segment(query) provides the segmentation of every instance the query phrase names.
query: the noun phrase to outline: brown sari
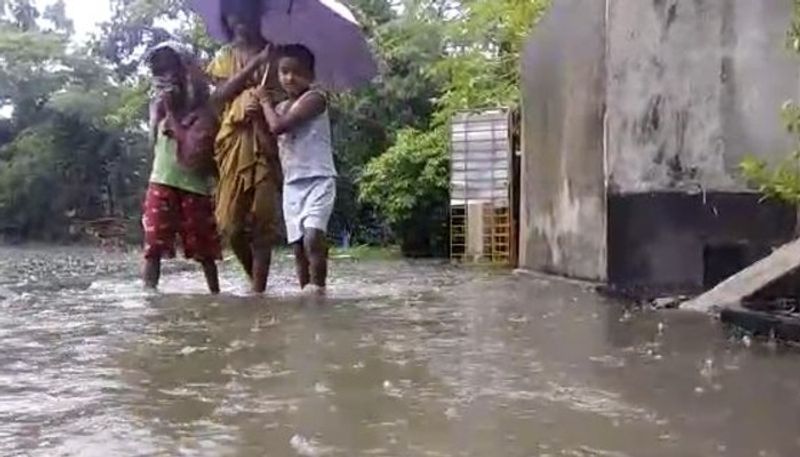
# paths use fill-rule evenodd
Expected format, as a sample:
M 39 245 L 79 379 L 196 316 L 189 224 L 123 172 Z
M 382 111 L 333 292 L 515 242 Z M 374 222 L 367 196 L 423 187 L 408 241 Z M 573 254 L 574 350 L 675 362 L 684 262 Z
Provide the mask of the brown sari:
M 271 247 L 281 234 L 280 209 L 281 173 L 276 140 L 264 123 L 257 122 L 246 115 L 246 108 L 253 99 L 261 76 L 255 73 L 247 88 L 235 99 L 223 108 L 220 117 L 220 129 L 215 142 L 215 157 L 219 172 L 219 178 L 216 196 L 216 218 L 222 234 L 228 238 L 249 230 L 254 246 Z M 231 46 L 226 46 L 217 55 L 206 70 L 215 81 L 230 79 L 246 64 L 245 58 Z M 276 94 L 280 93 L 276 70 L 272 64 L 266 86 Z

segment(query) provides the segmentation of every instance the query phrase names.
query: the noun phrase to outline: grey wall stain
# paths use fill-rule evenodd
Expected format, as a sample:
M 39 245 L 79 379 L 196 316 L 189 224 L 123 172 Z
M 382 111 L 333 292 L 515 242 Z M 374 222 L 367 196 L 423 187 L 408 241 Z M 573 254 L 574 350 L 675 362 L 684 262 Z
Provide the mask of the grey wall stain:
M 537 27 L 523 57 L 523 119 L 522 202 L 524 217 L 521 223 L 521 265 L 529 268 L 593 279 L 604 279 L 606 262 L 605 243 L 605 193 L 603 147 L 603 121 L 605 110 L 604 90 L 606 77 L 604 28 L 605 6 L 602 1 L 558 0 Z

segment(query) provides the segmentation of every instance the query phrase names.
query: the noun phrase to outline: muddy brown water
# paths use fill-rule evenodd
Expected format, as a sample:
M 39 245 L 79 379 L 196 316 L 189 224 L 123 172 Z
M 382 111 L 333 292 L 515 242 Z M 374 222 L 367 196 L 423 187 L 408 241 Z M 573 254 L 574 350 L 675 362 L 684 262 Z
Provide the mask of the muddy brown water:
M 2 249 L 0 257 L 0 455 L 7 456 L 563 456 L 800 456 L 800 354 L 795 350 L 743 339 L 706 316 L 678 313 L 626 312 L 622 305 L 601 299 L 588 288 L 558 281 L 516 277 L 505 273 L 460 269 L 434 262 L 335 262 L 330 300 L 323 306 L 303 301 L 293 289 L 289 262 L 280 262 L 270 297 L 250 298 L 234 265 L 224 266 L 225 296 L 204 297 L 200 274 L 181 263 L 170 264 L 161 295 L 143 293 L 136 282 L 137 256 L 74 249 L 26 250 Z

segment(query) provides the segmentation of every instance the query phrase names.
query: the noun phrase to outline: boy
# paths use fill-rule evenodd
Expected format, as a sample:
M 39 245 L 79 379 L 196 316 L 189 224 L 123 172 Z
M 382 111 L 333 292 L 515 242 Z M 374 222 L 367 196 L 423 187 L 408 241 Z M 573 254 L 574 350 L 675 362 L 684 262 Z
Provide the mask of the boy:
M 214 217 L 214 205 L 210 191 L 211 177 L 208 171 L 187 166 L 179 157 L 178 130 L 189 118 L 208 106 L 209 100 L 207 87 L 203 81 L 197 79 L 192 57 L 179 43 L 167 42 L 154 47 L 148 54 L 146 61 L 154 77 L 154 86 L 157 93 L 150 111 L 151 142 L 154 150 L 153 167 L 144 204 L 143 224 L 145 235 L 145 262 L 143 275 L 146 287 L 155 289 L 159 284 L 161 259 L 175 257 L 175 238 L 179 233 L 186 258 L 196 260 L 202 265 L 209 291 L 213 294 L 219 293 L 219 282 L 216 261 L 221 259 L 221 248 Z
M 326 97 L 320 92 L 311 88 L 314 78 L 315 57 L 304 45 L 281 46 L 278 50 L 278 71 L 280 84 L 289 98 L 274 108 L 263 90 L 260 94 L 261 102 L 265 118 L 273 134 L 278 135 L 279 154 L 284 177 L 283 206 L 287 240 L 294 250 L 298 278 L 301 288 L 306 289 L 308 285 L 313 293 L 324 295 L 326 286 L 328 251 L 326 237 L 327 225 L 333 210 L 336 193 L 336 176 L 331 143 L 331 132 Z

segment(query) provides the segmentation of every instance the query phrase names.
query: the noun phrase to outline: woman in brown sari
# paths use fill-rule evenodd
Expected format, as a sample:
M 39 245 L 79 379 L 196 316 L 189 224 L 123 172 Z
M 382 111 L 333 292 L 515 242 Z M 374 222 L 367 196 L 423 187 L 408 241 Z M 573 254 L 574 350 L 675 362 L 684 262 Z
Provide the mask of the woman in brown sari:
M 213 97 L 221 113 L 221 128 L 215 144 L 216 159 L 219 170 L 219 182 L 217 191 L 216 214 L 219 227 L 251 281 L 253 292 L 262 293 L 266 290 L 271 260 L 271 253 L 279 234 L 279 210 L 281 180 L 276 141 L 266 126 L 256 94 L 265 72 L 270 71 L 265 83 L 277 96 L 278 86 L 276 70 L 269 62 L 270 56 L 266 49 L 267 42 L 262 38 L 259 30 L 260 2 L 230 0 L 223 3 L 223 20 L 231 42 L 221 49 L 208 67 L 207 72 L 216 86 Z

